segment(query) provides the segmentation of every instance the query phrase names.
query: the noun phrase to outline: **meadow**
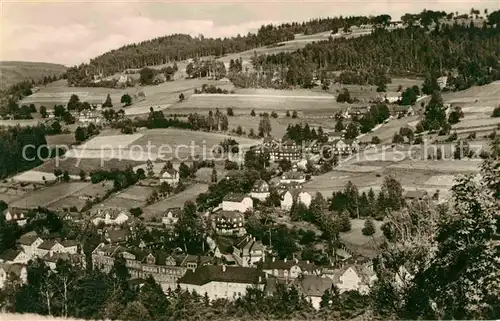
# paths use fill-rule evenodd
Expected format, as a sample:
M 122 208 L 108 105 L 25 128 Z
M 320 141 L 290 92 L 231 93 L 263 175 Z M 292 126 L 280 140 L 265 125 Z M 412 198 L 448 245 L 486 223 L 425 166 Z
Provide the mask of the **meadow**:
M 44 187 L 26 194 L 26 195 L 9 204 L 10 206 L 20 208 L 34 208 L 39 206 L 43 207 L 47 207 L 54 203 L 67 197 L 89 186 L 91 184 L 87 182 L 71 182 L 67 183 L 61 183 L 50 186 Z

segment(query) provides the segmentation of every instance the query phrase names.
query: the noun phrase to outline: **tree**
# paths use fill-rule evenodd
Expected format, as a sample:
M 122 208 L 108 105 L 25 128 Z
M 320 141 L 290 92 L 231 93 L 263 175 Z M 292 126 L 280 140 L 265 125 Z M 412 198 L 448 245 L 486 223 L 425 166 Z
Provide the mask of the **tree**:
M 380 144 L 381 142 L 380 138 L 377 136 L 373 136 L 371 140 L 371 143 L 374 144 Z
M 211 176 L 211 181 L 212 183 L 216 183 L 218 181 L 217 172 L 215 168 L 213 168 Z
M 423 85 L 422 86 L 422 92 L 427 95 L 429 95 L 435 92 L 440 90 L 440 88 L 437 81 L 437 77 L 429 75 L 425 78 Z
M 191 174 L 191 170 L 184 162 L 181 162 L 180 166 L 179 164 L 179 177 L 182 178 L 188 178 Z
M 255 110 L 252 109 L 251 113 L 249 114 L 253 117 L 256 116 Z
M 155 75 L 155 71 L 152 69 L 147 67 L 140 69 L 140 81 L 141 85 L 149 85 L 153 84 L 153 82 Z
M 126 106 L 130 106 L 132 102 L 132 99 L 130 95 L 128 94 L 124 94 L 123 96 L 122 94 L 121 100 L 120 102 Z
M 336 130 L 334 131 L 340 132 L 344 130 L 345 128 L 343 127 L 345 127 L 343 123 L 342 119 L 339 119 L 336 123 L 334 129 Z
M 68 171 L 64 171 L 63 174 L 63 178 L 62 178 L 64 182 L 68 182 L 70 181 L 70 177 Z
M 45 106 L 41 106 L 39 110 L 40 114 L 42 118 L 47 118 L 48 116 L 47 110 Z
M 83 169 L 81 169 L 79 173 L 80 179 L 81 181 L 85 181 L 87 176 L 87 175 Z
M 358 135 L 359 137 L 359 130 L 357 125 L 353 122 L 351 122 L 347 127 L 346 133 L 345 136 L 346 139 L 353 139 L 357 138 Z
M 74 110 L 78 110 L 78 107 L 80 103 L 79 97 L 76 94 L 72 94 L 67 104 L 67 110 L 70 111 Z
M 179 96 L 179 102 L 183 102 L 185 99 L 185 95 L 182 93 L 180 93 Z
M 370 236 L 374 234 L 375 234 L 375 226 L 373 220 L 370 218 L 369 218 L 365 220 L 364 226 L 362 230 L 362 234 L 366 236 Z
M 339 231 L 342 232 L 348 232 L 351 230 L 351 226 L 350 217 L 347 211 L 345 211 L 340 215 L 338 219 Z
M 107 107 L 111 108 L 113 107 L 112 102 L 110 95 L 111 94 L 108 94 L 105 101 L 102 105 L 103 108 L 109 108 Z
M 292 113 L 292 118 L 294 119 L 298 118 L 298 114 L 296 110 L 295 109 Z
M 139 217 L 143 212 L 141 208 L 139 207 L 133 207 L 135 208 L 130 208 L 129 211 L 134 217 Z
M 232 108 L 227 108 L 227 116 L 234 116 L 234 113 Z
M 391 176 L 386 176 L 383 183 L 381 187 L 381 192 L 379 192 L 385 196 L 385 209 L 396 211 L 401 209 L 404 205 L 403 188 L 398 180 Z
M 78 126 L 75 131 L 75 139 L 77 143 L 80 143 L 86 140 L 87 138 L 87 136 L 85 128 Z
M 405 140 L 404 142 L 404 137 L 400 134 L 399 133 L 395 133 L 393 137 L 393 141 L 392 139 L 393 144 L 404 144 Z
M 150 315 L 148 311 L 144 306 L 142 303 L 135 301 L 128 304 L 120 315 L 120 320 L 129 321 L 133 321 L 142 320 L 147 321 L 152 320 Z
M 146 172 L 148 177 L 151 178 L 155 175 L 154 172 L 154 166 L 151 160 L 149 158 L 146 163 Z
M 259 130 L 259 136 L 262 137 L 266 137 L 270 135 L 272 129 L 270 120 L 269 115 L 268 113 L 264 113 L 260 120 L 258 128 Z
M 500 117 L 500 106 L 497 106 L 494 110 L 492 114 L 492 117 Z

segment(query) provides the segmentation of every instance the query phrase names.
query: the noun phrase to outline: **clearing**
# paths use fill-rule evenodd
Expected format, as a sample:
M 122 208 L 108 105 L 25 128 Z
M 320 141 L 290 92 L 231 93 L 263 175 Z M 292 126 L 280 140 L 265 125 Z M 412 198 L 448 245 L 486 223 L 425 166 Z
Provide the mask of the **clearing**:
M 70 182 L 68 183 L 59 183 L 54 185 L 39 189 L 29 193 L 23 197 L 10 204 L 10 206 L 18 208 L 35 208 L 39 206 L 43 207 L 47 207 L 52 204 L 69 196 L 85 188 L 91 184 L 87 182 Z

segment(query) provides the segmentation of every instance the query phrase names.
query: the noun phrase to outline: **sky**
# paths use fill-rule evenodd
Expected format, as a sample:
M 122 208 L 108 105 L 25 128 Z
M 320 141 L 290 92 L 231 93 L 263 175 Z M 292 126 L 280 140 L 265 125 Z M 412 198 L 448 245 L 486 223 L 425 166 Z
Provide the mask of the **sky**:
M 396 21 L 406 12 L 417 13 L 424 9 L 466 13 L 472 7 L 482 10 L 487 7 L 490 12 L 500 9 L 500 0 L 354 0 L 314 1 L 280 0 L 240 1 L 236 0 L 216 1 L 202 0 L 172 1 L 98 0 L 69 0 L 63 1 L 31 0 L 0 0 L 1 29 L 0 48 L 0 60 L 32 61 L 60 63 L 69 66 L 84 62 L 105 52 L 127 44 L 175 33 L 190 34 L 194 36 L 202 34 L 206 37 L 228 37 L 254 31 L 263 24 L 299 21 L 305 21 L 312 18 L 345 15 L 374 15 L 388 12 Z

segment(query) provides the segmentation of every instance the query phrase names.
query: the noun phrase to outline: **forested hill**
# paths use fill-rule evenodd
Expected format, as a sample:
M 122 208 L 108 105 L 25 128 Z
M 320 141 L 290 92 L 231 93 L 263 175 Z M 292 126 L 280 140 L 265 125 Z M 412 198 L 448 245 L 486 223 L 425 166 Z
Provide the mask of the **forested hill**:
M 38 81 L 44 77 L 51 76 L 51 77 L 56 76 L 56 78 L 62 75 L 66 71 L 67 67 L 59 64 L 36 62 L 12 61 L 0 61 L 0 89 L 3 89 L 21 81 L 30 80 Z
M 339 28 L 356 25 L 386 23 L 392 18 L 387 15 L 373 17 L 367 17 L 359 16 L 316 19 L 301 23 L 288 23 L 275 26 L 271 25 L 262 25 L 256 34 L 249 33 L 245 36 L 237 36 L 230 38 L 218 38 L 192 37 L 188 35 L 178 34 L 161 37 L 135 44 L 131 44 L 108 52 L 91 60 L 89 64 L 81 64 L 68 70 L 68 83 L 77 82 L 90 75 L 99 74 L 109 75 L 130 68 L 138 68 L 191 58 L 207 56 L 221 56 L 227 54 L 240 52 L 263 46 L 274 44 L 295 39 L 294 35 L 299 33 L 311 34 L 333 30 L 334 34 Z
M 443 24 L 430 32 L 422 28 L 412 27 L 395 30 L 390 32 L 384 29 L 377 29 L 369 35 L 352 39 L 341 38 L 333 40 L 308 44 L 306 47 L 295 52 L 261 56 L 255 61 L 255 66 L 268 74 L 281 70 L 287 70 L 285 77 L 286 83 L 290 85 L 304 85 L 311 81 L 313 71 L 344 70 L 367 74 L 373 74 L 382 68 L 384 72 L 394 75 L 424 75 L 435 72 L 439 75 L 449 75 L 453 80 L 456 89 L 464 89 L 473 85 L 485 84 L 500 79 L 500 27 L 488 27 L 486 24 L 480 27 Z

